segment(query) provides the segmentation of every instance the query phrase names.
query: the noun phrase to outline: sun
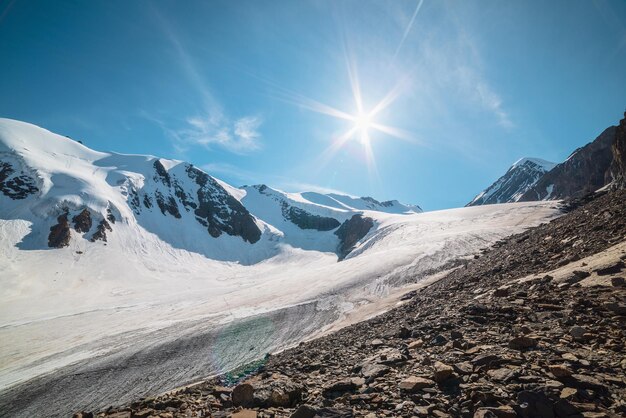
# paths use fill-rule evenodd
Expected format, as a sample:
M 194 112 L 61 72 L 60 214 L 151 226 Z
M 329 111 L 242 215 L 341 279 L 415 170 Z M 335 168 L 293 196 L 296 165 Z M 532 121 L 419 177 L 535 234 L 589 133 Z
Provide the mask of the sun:
M 365 113 L 360 113 L 354 116 L 354 128 L 361 133 L 366 132 L 371 128 L 373 122 L 371 117 L 369 114 Z

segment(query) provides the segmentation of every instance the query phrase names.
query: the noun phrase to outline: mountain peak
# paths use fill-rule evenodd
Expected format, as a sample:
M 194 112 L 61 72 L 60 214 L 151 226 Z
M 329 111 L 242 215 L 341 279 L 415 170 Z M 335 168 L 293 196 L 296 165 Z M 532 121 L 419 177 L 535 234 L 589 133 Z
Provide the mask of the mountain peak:
M 554 168 L 556 164 L 539 158 L 525 157 L 518 160 L 508 169 L 506 173 L 490 186 L 479 194 L 470 202 L 465 206 L 472 206 L 488 204 L 505 203 L 516 202 L 546 173 Z

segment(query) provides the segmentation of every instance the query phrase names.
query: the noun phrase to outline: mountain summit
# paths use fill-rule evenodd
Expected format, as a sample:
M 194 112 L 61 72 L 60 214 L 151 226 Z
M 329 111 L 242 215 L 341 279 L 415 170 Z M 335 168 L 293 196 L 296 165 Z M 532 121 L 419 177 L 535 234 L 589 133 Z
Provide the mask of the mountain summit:
M 465 206 L 472 206 L 488 204 L 517 202 L 528 190 L 532 188 L 543 175 L 554 168 L 556 164 L 539 158 L 522 158 L 513 164 L 502 177 L 486 189 L 480 193 L 470 202 Z

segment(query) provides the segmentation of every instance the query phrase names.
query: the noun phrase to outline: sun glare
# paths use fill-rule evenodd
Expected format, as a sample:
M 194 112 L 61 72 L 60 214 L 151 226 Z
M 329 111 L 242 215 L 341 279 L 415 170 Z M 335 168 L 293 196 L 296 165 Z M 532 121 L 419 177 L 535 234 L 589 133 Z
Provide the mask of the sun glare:
M 360 132 L 366 132 L 371 127 L 372 123 L 372 121 L 370 115 L 365 113 L 360 113 L 354 117 L 354 127 Z

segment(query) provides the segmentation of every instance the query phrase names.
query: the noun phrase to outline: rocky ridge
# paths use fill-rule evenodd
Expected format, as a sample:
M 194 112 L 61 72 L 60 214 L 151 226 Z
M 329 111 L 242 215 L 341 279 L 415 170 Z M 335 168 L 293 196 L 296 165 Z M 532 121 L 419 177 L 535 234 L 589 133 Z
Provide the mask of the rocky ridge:
M 603 131 L 594 141 L 576 150 L 564 161 L 543 176 L 535 185 L 522 195 L 519 201 L 554 200 L 569 198 L 576 198 L 599 189 L 606 185 L 606 174 L 610 167 L 613 159 L 611 148 L 615 138 L 616 126 L 611 126 Z
M 567 204 L 569 213 L 549 223 L 508 238 L 474 256 L 473 260 L 459 260 L 455 270 L 432 285 L 405 295 L 401 306 L 378 316 L 262 360 L 234 372 L 155 397 L 142 399 L 124 407 L 93 413 L 80 413 L 76 416 L 123 417 L 343 417 L 595 417 L 618 417 L 626 415 L 626 290 L 624 277 L 626 273 L 626 191 L 594 194 Z M 584 259 L 617 247 L 616 258 L 601 268 L 587 263 Z M 572 265 L 572 274 L 557 280 L 547 272 Z
M 507 172 L 494 183 L 478 195 L 470 202 L 465 206 L 474 206 L 488 204 L 509 203 L 518 201 L 524 193 L 534 186 L 540 178 L 557 165 L 544 160 L 533 158 L 525 158 L 512 165 Z

